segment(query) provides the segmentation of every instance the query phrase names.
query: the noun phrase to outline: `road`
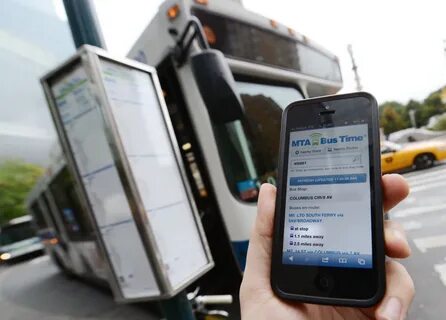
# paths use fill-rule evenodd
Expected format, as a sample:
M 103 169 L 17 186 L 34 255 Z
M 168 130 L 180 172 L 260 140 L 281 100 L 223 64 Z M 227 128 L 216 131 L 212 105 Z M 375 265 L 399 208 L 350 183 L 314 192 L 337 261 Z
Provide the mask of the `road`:
M 38 319 L 47 320 L 102 320 L 106 319 L 121 320 L 145 320 L 160 319 L 154 315 L 153 305 L 148 308 L 144 305 L 117 305 L 113 300 L 110 292 L 77 280 L 72 280 L 59 273 L 55 266 L 50 262 L 47 256 L 42 256 L 31 261 L 8 267 L 0 267 L 0 320 L 34 320 Z
M 31 261 L 10 267 L 0 268 L 0 311 L 2 320 L 29 320 L 39 319 L 60 320 L 77 319 L 81 320 L 112 319 L 138 320 L 158 319 L 153 310 L 153 305 L 148 308 L 143 305 L 118 305 L 114 303 L 110 293 L 91 285 L 75 280 L 71 280 L 60 274 L 47 257 L 41 257 Z M 427 170 L 412 172 L 405 175 L 411 187 L 411 193 L 407 199 L 390 212 L 390 218 L 400 222 L 406 230 L 412 249 L 412 257 L 402 262 L 414 278 L 416 289 L 416 296 L 409 314 L 409 319 L 426 319 L 431 320 L 444 319 L 446 311 L 446 163 Z
M 407 268 L 414 279 L 416 290 L 416 295 L 408 319 L 426 319 L 433 320 L 445 318 L 446 310 L 446 194 L 446 163 L 427 170 L 412 172 L 404 175 L 407 179 L 411 187 L 411 192 L 408 198 L 402 203 L 390 212 L 390 218 L 401 223 L 406 231 L 412 248 L 412 257 L 402 262 Z

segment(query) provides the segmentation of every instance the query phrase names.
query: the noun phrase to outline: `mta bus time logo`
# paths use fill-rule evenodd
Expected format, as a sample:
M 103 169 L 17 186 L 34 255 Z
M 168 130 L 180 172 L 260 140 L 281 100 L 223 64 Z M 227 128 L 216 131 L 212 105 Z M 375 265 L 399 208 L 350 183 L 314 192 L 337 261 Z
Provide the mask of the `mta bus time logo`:
M 313 133 L 310 135 L 311 145 L 319 145 L 320 143 L 320 142 L 322 135 L 323 134 L 319 133 L 315 132 L 317 133 Z
M 317 132 L 310 134 L 308 138 L 304 139 L 300 139 L 292 140 L 291 143 L 291 147 L 312 146 L 316 146 L 330 144 L 344 143 L 353 142 L 358 142 L 363 141 L 366 135 L 342 135 L 335 137 L 325 137 L 320 133 Z

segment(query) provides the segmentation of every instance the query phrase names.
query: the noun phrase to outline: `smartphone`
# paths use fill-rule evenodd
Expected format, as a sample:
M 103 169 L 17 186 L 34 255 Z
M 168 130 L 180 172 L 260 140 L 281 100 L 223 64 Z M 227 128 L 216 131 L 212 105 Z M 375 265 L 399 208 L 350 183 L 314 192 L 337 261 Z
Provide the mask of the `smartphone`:
M 380 158 L 380 141 L 377 102 L 369 93 L 360 92 L 324 97 L 293 102 L 284 110 L 282 120 L 276 207 L 274 226 L 271 284 L 276 296 L 309 303 L 366 307 L 374 305 L 382 299 L 385 291 L 385 263 Z

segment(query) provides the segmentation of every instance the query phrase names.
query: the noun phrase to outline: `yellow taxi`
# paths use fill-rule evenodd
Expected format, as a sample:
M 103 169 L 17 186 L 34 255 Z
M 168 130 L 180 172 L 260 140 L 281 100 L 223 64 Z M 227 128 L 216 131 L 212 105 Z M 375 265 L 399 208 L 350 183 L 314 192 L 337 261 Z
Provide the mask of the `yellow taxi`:
M 409 143 L 405 145 L 401 145 L 387 141 L 381 142 L 381 163 L 382 173 L 386 173 L 400 171 L 406 169 L 423 169 L 431 167 L 438 161 L 445 160 L 446 158 L 446 141 L 426 141 Z

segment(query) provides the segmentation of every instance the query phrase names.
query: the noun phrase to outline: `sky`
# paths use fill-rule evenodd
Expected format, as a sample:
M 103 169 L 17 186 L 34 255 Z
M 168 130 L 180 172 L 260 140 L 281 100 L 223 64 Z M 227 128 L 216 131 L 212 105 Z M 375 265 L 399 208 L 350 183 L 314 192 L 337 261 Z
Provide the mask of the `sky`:
M 375 95 L 379 102 L 395 100 L 405 103 L 410 99 L 422 100 L 431 92 L 446 84 L 446 65 L 445 46 L 446 34 L 446 1 L 424 0 L 425 1 L 401 0 L 384 1 L 380 0 L 337 0 L 332 1 L 320 0 L 277 0 L 273 1 L 257 0 L 242 0 L 247 9 L 278 21 L 307 36 L 335 54 L 339 57 L 345 86 L 341 92 L 355 91 L 355 85 L 350 58 L 347 51 L 347 45 L 352 44 L 363 89 Z M 99 20 L 108 50 L 119 55 L 126 55 L 132 45 L 157 11 L 161 0 L 94 0 Z
M 322 45 L 339 57 L 345 85 L 341 92 L 355 91 L 354 77 L 346 46 L 352 43 L 364 90 L 371 92 L 379 102 L 395 100 L 405 103 L 410 99 L 423 99 L 428 94 L 446 84 L 446 59 L 444 51 L 446 35 L 446 1 L 428 0 L 421 1 L 343 0 L 328 1 L 324 0 L 242 0 L 247 9 L 281 22 Z M 46 161 L 49 145 L 55 143 L 55 133 L 38 78 L 75 52 L 67 21 L 62 0 L 0 0 L 0 81 L 6 82 L 6 86 L 0 86 L 0 158 L 10 155 L 41 163 Z M 118 56 L 125 56 L 133 44 L 156 13 L 161 0 L 93 0 L 109 52 Z
M 0 162 L 7 158 L 22 158 L 35 163 L 44 164 L 48 160 L 51 147 L 55 142 L 55 132 L 41 86 L 39 82 L 39 78 L 75 52 L 74 46 L 67 23 L 55 16 L 53 4 L 55 0 L 0 0 L 0 129 Z

